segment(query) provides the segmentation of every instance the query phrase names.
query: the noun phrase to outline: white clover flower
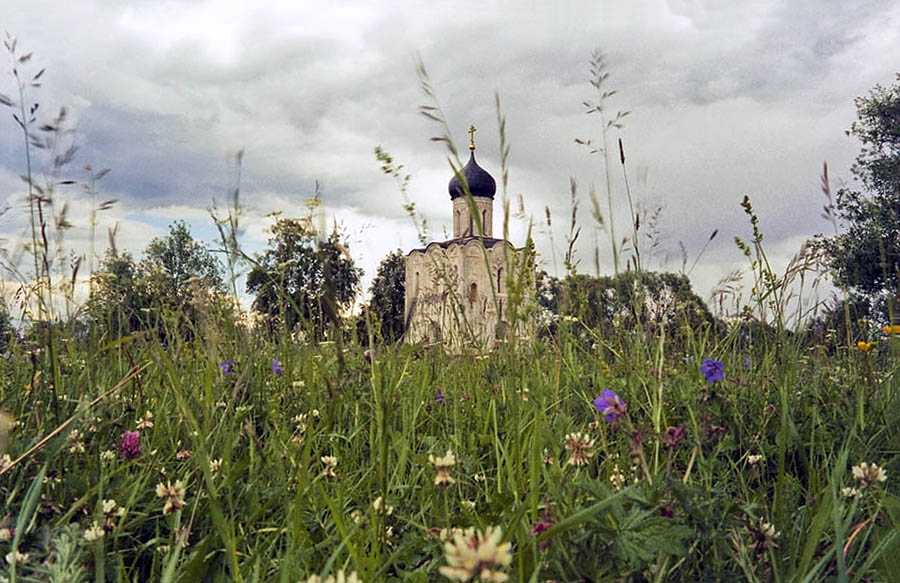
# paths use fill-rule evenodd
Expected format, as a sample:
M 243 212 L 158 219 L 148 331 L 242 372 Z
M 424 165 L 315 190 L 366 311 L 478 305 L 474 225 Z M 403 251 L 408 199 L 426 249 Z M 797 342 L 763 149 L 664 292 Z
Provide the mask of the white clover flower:
M 18 551 L 10 551 L 5 557 L 8 564 L 19 563 L 23 563 L 28 561 L 29 555 L 28 553 L 22 553 Z
M 116 454 L 114 450 L 108 449 L 101 452 L 100 457 L 101 462 L 106 463 L 114 462 L 116 458 Z
M 90 527 L 84 531 L 84 536 L 85 540 L 89 542 L 93 542 L 98 540 L 104 536 L 105 532 L 103 528 L 95 521 L 94 521 L 91 527 Z
M 151 428 L 155 425 L 152 420 L 154 416 L 151 411 L 146 411 L 143 417 L 135 421 L 137 429 L 147 429 Z
M 181 480 L 177 480 L 173 486 L 169 481 L 164 485 L 160 482 L 156 488 L 156 494 L 158 497 L 165 498 L 165 504 L 163 510 L 164 514 L 181 509 L 185 504 L 184 498 L 185 494 L 185 489 Z
M 885 471 L 880 467 L 874 463 L 870 464 L 866 462 L 862 462 L 852 468 L 852 475 L 860 482 L 861 487 L 865 488 L 879 482 L 884 482 L 887 478 Z
M 501 527 L 489 526 L 482 532 L 473 528 L 462 530 L 455 529 L 452 533 L 451 539 L 444 544 L 445 559 L 449 565 L 440 567 L 439 572 L 450 580 L 465 582 L 477 577 L 482 581 L 494 581 L 502 583 L 508 580 L 508 575 L 496 568 L 509 566 L 512 559 L 509 542 L 501 543 L 502 533 Z
M 860 492 L 857 488 L 853 487 L 844 487 L 840 490 L 843 497 L 853 498 L 859 496 Z
M 580 466 L 588 463 L 593 454 L 592 448 L 594 447 L 596 441 L 587 434 L 575 433 L 566 434 L 564 448 L 570 452 L 570 456 L 566 463 L 570 465 Z
M 434 479 L 434 485 L 440 487 L 448 486 L 455 483 L 455 479 L 450 475 L 450 469 L 455 465 L 456 460 L 452 450 L 448 449 L 446 455 L 442 457 L 437 457 L 433 455 L 429 454 L 429 460 L 434 466 L 436 471 L 436 475 Z
M 0 459 L 0 472 L 4 471 L 12 465 L 12 460 L 10 454 L 4 454 Z
M 102 509 L 104 514 L 110 514 L 115 509 L 117 504 L 114 499 L 108 499 L 103 501 L 102 505 Z
M 322 456 L 320 459 L 323 464 L 324 464 L 325 468 L 322 474 L 325 478 L 333 479 L 337 478 L 337 474 L 334 470 L 339 460 L 334 456 Z
M 210 472 L 214 474 L 218 472 L 220 468 L 222 459 L 216 458 L 209 461 Z
M 360 579 L 355 571 L 349 574 L 345 574 L 343 570 L 339 570 L 336 575 L 332 574 L 328 575 L 324 580 L 318 575 L 311 575 L 307 578 L 305 583 L 362 583 L 362 580 Z
M 764 459 L 764 456 L 760 454 L 751 454 L 753 455 L 748 455 L 747 460 L 747 462 L 751 465 L 755 465 L 757 464 Z
M 374 510 L 377 515 L 382 515 L 389 516 L 392 514 L 394 509 L 392 505 L 386 504 L 381 496 L 379 496 L 373 501 L 372 505 Z

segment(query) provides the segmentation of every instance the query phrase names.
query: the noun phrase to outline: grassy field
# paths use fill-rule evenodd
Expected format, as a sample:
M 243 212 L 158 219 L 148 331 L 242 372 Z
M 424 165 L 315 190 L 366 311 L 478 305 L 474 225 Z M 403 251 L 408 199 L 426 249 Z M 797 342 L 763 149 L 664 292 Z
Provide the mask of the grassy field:
M 562 320 L 554 333 L 482 354 L 448 355 L 436 347 L 380 347 L 374 355 L 356 344 L 274 342 L 224 317 L 210 316 L 199 325 L 197 340 L 162 343 L 151 334 L 137 334 L 105 345 L 63 335 L 54 362 L 41 347 L 18 343 L 0 362 L 0 402 L 8 428 L 0 487 L 5 507 L 0 521 L 4 576 L 10 581 L 199 580 L 299 581 L 355 572 L 361 581 L 511 580 L 516 581 L 895 581 L 900 575 L 900 502 L 896 480 L 900 468 L 900 394 L 896 370 L 900 341 L 886 333 L 871 350 L 799 344 L 788 336 L 742 337 L 740 326 L 721 338 L 699 335 L 685 346 L 668 346 L 665 331 L 652 338 L 631 330 L 601 338 L 573 319 Z

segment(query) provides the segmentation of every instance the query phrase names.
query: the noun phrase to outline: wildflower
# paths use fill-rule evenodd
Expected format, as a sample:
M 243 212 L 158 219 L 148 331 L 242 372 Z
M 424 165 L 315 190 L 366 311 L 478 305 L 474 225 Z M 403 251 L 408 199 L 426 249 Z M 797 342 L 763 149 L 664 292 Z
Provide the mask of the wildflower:
M 140 455 L 142 448 L 139 442 L 140 438 L 140 431 L 126 431 L 121 435 L 120 446 L 120 456 L 124 459 L 132 459 Z
M 219 471 L 221 464 L 221 459 L 219 458 L 209 460 L 209 466 L 211 474 L 215 474 Z
M 772 550 L 777 546 L 775 541 L 781 534 L 775 531 L 774 526 L 767 522 L 761 521 L 757 525 L 754 532 L 754 541 L 749 545 L 758 555 L 768 551 Z
M 871 351 L 875 348 L 876 344 L 874 341 L 868 342 L 861 340 L 857 342 L 857 347 L 860 351 L 865 352 Z
M 84 443 L 81 438 L 81 432 L 77 429 L 73 429 L 67 438 L 69 443 L 69 447 L 68 449 L 69 453 L 77 454 L 85 452 L 85 448 Z
M 743 366 L 746 368 L 750 368 L 751 364 L 751 361 L 749 357 L 744 357 L 743 362 Z
M 192 454 L 192 451 L 188 449 L 184 449 L 186 450 L 181 450 L 176 453 L 176 459 L 180 460 L 184 460 L 189 458 Z
M 542 512 L 540 521 L 536 523 L 529 533 L 531 537 L 536 537 L 542 533 L 550 529 L 554 522 L 554 519 L 552 507 L 547 506 Z M 538 546 L 543 550 L 549 547 L 550 541 L 548 540 L 544 540 Z
M 377 356 L 377 350 L 375 349 L 367 349 L 364 353 L 364 357 L 367 363 L 371 363 L 373 359 Z
M 841 493 L 844 497 L 853 498 L 859 496 L 860 492 L 857 488 L 853 487 L 844 487 L 841 489 Z
M 483 532 L 470 528 L 453 532 L 451 540 L 444 544 L 445 559 L 449 565 L 440 567 L 439 572 L 449 579 L 455 581 L 468 581 L 476 577 L 483 581 L 505 582 L 509 576 L 495 568 L 509 566 L 512 559 L 509 542 L 501 543 L 502 533 L 500 527 L 489 526 Z
M 879 482 L 884 482 L 886 479 L 886 473 L 882 468 L 875 464 L 870 464 L 863 462 L 852 468 L 852 475 L 860 482 L 862 489 Z
M 228 376 L 232 373 L 235 363 L 233 359 L 223 361 L 218 364 L 221 368 L 223 376 Z
M 445 402 L 445 398 L 441 388 L 439 387 L 438 387 L 435 395 L 434 400 L 435 401 L 439 404 L 443 405 Z
M 11 540 L 15 529 L 3 528 L 0 531 L 0 542 L 7 542 Z
M 887 325 L 883 327 L 884 334 L 888 335 L 900 335 L 900 325 Z
M 676 448 L 683 438 L 685 433 L 685 429 L 683 425 L 678 427 L 668 427 L 662 438 L 662 443 L 671 449 Z
M 436 475 L 434 479 L 434 485 L 440 487 L 448 486 L 455 483 L 455 479 L 449 474 L 450 470 L 455 464 L 456 460 L 452 451 L 448 448 L 446 455 L 442 457 L 436 457 L 433 455 L 429 455 L 429 460 L 434 466 L 436 471 Z
M 593 454 L 591 448 L 595 445 L 595 441 L 586 434 L 578 433 L 571 433 L 565 436 L 566 440 L 564 446 L 566 450 L 570 452 L 570 456 L 566 463 L 570 465 L 580 466 L 588 463 Z
M 307 424 L 307 414 L 303 413 L 294 416 L 291 420 L 295 425 L 296 431 L 300 433 L 306 432 Z
M 338 461 L 336 457 L 332 456 L 322 456 L 320 459 L 324 465 L 325 469 L 322 474 L 324 477 L 328 478 L 333 479 L 337 478 L 337 474 L 334 471 Z
M 108 463 L 114 461 L 116 456 L 114 450 L 108 449 L 101 452 L 100 457 L 101 462 Z
M 724 380 L 724 366 L 721 361 L 705 358 L 702 365 L 700 367 L 700 371 L 705 375 L 707 382 L 712 383 L 719 381 Z
M 10 454 L 4 454 L 0 459 L 0 472 L 4 471 L 8 468 L 12 466 L 12 460 Z
M 627 405 L 615 392 L 608 388 L 605 388 L 600 397 L 595 398 L 594 406 L 600 413 L 605 415 L 605 419 L 607 423 L 613 423 L 623 416 L 627 414 Z
M 757 464 L 764 459 L 764 456 L 760 454 L 752 454 L 747 456 L 747 462 L 751 465 L 755 465 Z
M 320 417 L 320 413 L 318 409 L 315 408 L 310 411 L 310 416 L 315 419 L 317 419 Z
M 295 380 L 297 381 L 292 381 L 291 386 L 298 389 L 300 388 L 304 388 L 305 386 L 305 381 L 301 380 Z
M 377 515 L 381 515 L 390 516 L 394 509 L 392 505 L 386 504 L 381 496 L 379 496 L 373 501 L 372 505 L 374 510 Z
M 323 579 L 318 575 L 311 575 L 307 578 L 305 583 L 363 583 L 355 571 L 347 574 L 342 570 L 338 570 L 337 574 L 330 574 L 327 578 Z
M 160 482 L 156 488 L 156 494 L 158 497 L 165 498 L 165 504 L 163 510 L 164 514 L 181 509 L 185 504 L 184 500 L 185 490 L 181 480 L 177 480 L 173 486 L 169 481 L 164 485 Z
M 146 411 L 142 417 L 136 421 L 136 428 L 139 430 L 153 428 L 154 424 L 152 420 L 154 416 L 151 411 Z
M 471 500 L 463 499 L 465 500 L 461 500 L 461 506 L 465 508 L 470 511 L 474 511 L 476 504 L 475 500 Z
M 283 377 L 283 371 L 280 362 L 276 359 L 272 359 L 271 365 L 274 374 L 278 377 Z
M 94 521 L 91 527 L 90 527 L 84 531 L 84 536 L 85 540 L 89 542 L 93 542 L 98 540 L 103 537 L 105 533 L 104 529 L 100 527 L 96 521 Z
M 626 478 L 625 476 L 621 471 L 618 466 L 615 466 L 613 472 L 610 476 L 609 480 L 615 492 L 617 492 L 624 486 Z
M 350 514 L 351 519 L 352 519 L 355 524 L 359 524 L 361 523 L 363 519 L 363 515 L 361 511 L 357 509 L 354 509 Z
M 22 553 L 18 551 L 13 551 L 4 556 L 8 564 L 19 563 L 23 563 L 28 561 L 29 555 L 28 553 Z

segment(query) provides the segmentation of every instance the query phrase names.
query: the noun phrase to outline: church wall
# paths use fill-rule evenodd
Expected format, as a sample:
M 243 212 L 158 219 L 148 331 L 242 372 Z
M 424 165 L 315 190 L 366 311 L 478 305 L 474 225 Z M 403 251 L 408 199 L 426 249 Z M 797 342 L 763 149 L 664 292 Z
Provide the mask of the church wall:
M 506 294 L 506 252 L 520 253 L 508 244 L 496 244 L 484 251 L 478 238 L 451 244 L 445 249 L 437 244 L 430 245 L 423 251 L 415 250 L 406 258 L 407 292 L 406 313 L 407 323 L 406 342 L 443 342 L 452 349 L 475 345 L 485 348 L 491 346 L 496 338 L 503 335 L 506 328 L 508 298 Z

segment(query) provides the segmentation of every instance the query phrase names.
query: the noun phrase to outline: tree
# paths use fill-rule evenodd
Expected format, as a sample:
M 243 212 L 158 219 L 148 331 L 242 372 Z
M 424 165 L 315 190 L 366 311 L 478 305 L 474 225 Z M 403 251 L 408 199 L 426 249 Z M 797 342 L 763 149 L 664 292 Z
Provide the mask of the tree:
M 220 263 L 201 242 L 193 238 L 184 222 L 177 221 L 169 226 L 169 233 L 166 237 L 153 239 L 145 249 L 145 258 L 142 262 L 142 271 L 148 275 L 157 276 L 163 292 L 170 294 L 174 297 L 180 297 L 192 290 L 191 282 L 197 282 L 200 288 L 222 291 L 223 287 Z
M 91 293 L 87 305 L 88 319 L 96 326 L 113 338 L 117 338 L 135 331 L 149 328 L 150 308 L 153 302 L 145 283 L 141 278 L 138 265 L 130 254 L 126 252 L 120 254 L 109 250 L 94 277 Z
M 661 325 L 669 327 L 676 339 L 715 330 L 717 323 L 702 299 L 693 292 L 688 278 L 682 274 L 626 271 L 614 276 L 593 277 L 585 274 L 570 275 L 563 279 L 553 278 L 542 272 L 538 278 L 537 301 L 553 315 L 576 317 L 584 326 L 610 335 L 636 328 L 639 323 L 648 334 L 655 335 Z
M 273 226 L 269 249 L 257 256 L 257 263 L 247 275 L 247 292 L 256 296 L 253 302 L 253 310 L 270 317 L 270 323 L 278 322 L 293 330 L 298 324 L 309 327 L 316 338 L 321 338 L 329 323 L 338 322 L 357 294 L 362 270 L 355 266 L 336 230 L 326 239 L 318 239 L 310 218 L 297 219 L 280 219 Z
M 897 296 L 900 273 L 900 73 L 896 84 L 887 88 L 877 85 L 868 95 L 856 98 L 857 120 L 846 133 L 861 140 L 862 148 L 851 170 L 862 189 L 843 188 L 838 191 L 835 212 L 845 231 L 825 241 L 836 284 L 877 300 L 879 296 Z
M 399 249 L 388 254 L 380 263 L 375 277 L 370 288 L 371 296 L 369 312 L 380 325 L 381 334 L 387 341 L 398 341 L 402 336 L 404 331 L 405 289 L 405 257 Z
M 88 306 L 91 321 L 105 333 L 114 338 L 140 330 L 157 329 L 163 340 L 174 334 L 182 338 L 193 338 L 195 325 L 208 310 L 211 297 L 219 294 L 224 290 L 219 262 L 200 241 L 193 238 L 185 223 L 178 221 L 169 226 L 169 235 L 152 240 L 144 250 L 145 258 L 137 263 L 129 253 L 108 252 L 95 279 Z

